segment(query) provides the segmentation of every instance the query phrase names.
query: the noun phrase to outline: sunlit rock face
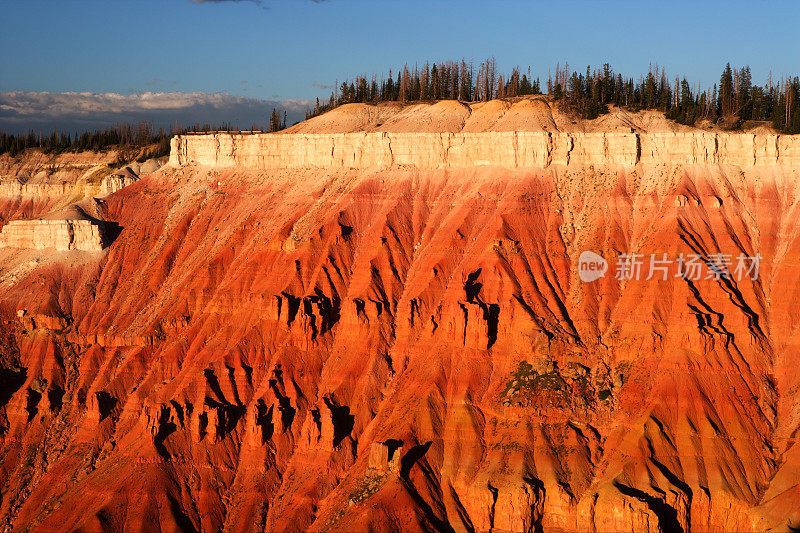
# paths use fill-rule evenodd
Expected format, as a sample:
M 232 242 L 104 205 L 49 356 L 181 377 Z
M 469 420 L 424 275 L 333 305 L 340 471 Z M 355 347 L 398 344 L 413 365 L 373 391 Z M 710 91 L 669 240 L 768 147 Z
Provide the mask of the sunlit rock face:
M 83 209 L 74 204 L 65 209 L 51 213 L 42 219 L 26 220 L 12 220 L 0 229 L 0 247 L 40 250 L 53 249 L 59 251 L 79 250 L 84 251 L 99 251 L 103 249 L 105 229 L 102 222 L 91 218 Z
M 0 246 L 41 250 L 52 248 L 59 251 L 75 250 L 88 251 L 97 251 L 102 250 L 103 246 L 102 226 L 95 222 L 87 220 L 16 220 L 8 223 L 0 233 Z
M 177 166 L 189 163 L 222 167 L 238 167 L 258 169 L 308 167 L 365 169 L 375 167 L 412 166 L 422 170 L 495 166 L 514 169 L 563 165 L 618 165 L 631 167 L 637 164 L 725 164 L 748 167 L 768 165 L 800 166 L 800 139 L 791 136 L 713 133 L 587 133 L 519 132 L 473 133 L 406 133 L 278 134 L 237 134 L 225 133 L 177 136 L 172 139 L 170 163 Z
M 104 214 L 122 230 L 104 252 L 88 260 L 12 263 L 19 253 L 0 250 L 0 440 L 0 519 L 5 529 L 84 530 L 432 531 L 764 531 L 797 527 L 800 377 L 797 364 L 800 166 L 795 138 L 750 135 L 554 134 L 391 134 L 188 136 L 173 140 L 172 164 L 105 198 Z M 678 257 L 707 261 L 717 253 L 730 257 L 729 275 L 680 275 Z M 588 249 L 608 263 L 605 274 L 590 282 L 580 281 L 579 258 Z M 641 276 L 619 271 L 622 256 L 642 258 Z M 759 272 L 736 272 L 737 257 L 759 258 Z M 651 257 L 668 260 L 666 275 L 647 276 Z

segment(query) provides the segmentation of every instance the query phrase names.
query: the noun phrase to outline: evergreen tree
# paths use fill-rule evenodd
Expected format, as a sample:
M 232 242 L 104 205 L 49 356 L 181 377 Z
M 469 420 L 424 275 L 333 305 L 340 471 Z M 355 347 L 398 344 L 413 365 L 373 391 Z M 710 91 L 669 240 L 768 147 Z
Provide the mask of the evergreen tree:
M 648 73 L 645 81 L 644 92 L 644 100 L 643 105 L 648 108 L 653 108 L 657 107 L 657 89 L 654 77 L 652 71 Z
M 719 97 L 719 109 L 722 116 L 729 116 L 733 111 L 733 77 L 730 63 L 728 63 L 723 71 L 720 82 Z
M 520 82 L 519 93 L 521 95 L 528 95 L 533 94 L 533 89 L 531 84 L 527 76 L 528 75 L 523 75 Z
M 434 64 L 431 71 L 431 80 L 432 96 L 431 94 L 433 100 L 438 100 L 440 97 L 439 88 L 440 90 L 439 83 L 439 75 L 436 63 Z
M 736 107 L 739 115 L 743 120 L 749 120 L 752 116 L 752 93 L 751 95 L 752 88 L 751 75 L 749 66 L 744 66 L 739 73 L 739 81 Z

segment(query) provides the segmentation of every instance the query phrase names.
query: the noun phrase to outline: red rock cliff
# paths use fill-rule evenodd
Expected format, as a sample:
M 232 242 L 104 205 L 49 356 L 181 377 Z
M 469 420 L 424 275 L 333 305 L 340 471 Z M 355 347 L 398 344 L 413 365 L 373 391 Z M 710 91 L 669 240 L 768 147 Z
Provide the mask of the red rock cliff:
M 12 277 L 14 260 L 5 256 L 1 273 L 0 519 L 4 528 L 41 530 L 426 531 L 759 531 L 799 525 L 797 476 L 800 463 L 797 354 L 798 164 L 758 159 L 647 160 L 644 139 L 636 151 L 613 154 L 601 143 L 605 160 L 474 166 L 386 163 L 358 168 L 237 164 L 242 152 L 226 155 L 226 166 L 171 165 L 106 198 L 107 214 L 122 230 L 102 255 L 85 261 L 50 261 Z M 615 263 L 621 253 L 707 259 L 717 253 L 761 258 L 758 276 L 615 279 Z M 610 262 L 608 275 L 589 284 L 578 280 L 578 258 L 583 250 L 593 250 Z M 770 147 L 798 141 L 750 137 L 724 141 Z M 517 151 L 495 139 L 487 144 L 497 154 Z M 414 149 L 436 153 L 440 145 Z

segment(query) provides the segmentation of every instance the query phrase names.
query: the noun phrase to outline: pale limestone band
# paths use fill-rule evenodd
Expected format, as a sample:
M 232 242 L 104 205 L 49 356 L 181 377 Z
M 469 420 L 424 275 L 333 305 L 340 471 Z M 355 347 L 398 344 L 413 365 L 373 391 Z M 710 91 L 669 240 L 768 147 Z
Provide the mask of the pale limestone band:
M 618 165 L 631 167 L 640 164 L 715 164 L 747 167 L 765 165 L 800 166 L 800 136 L 696 132 L 688 133 L 559 133 L 537 132 L 439 133 L 378 133 L 310 134 L 215 133 L 176 136 L 172 139 L 170 161 L 173 166 L 192 164 L 259 169 L 311 167 L 334 168 L 388 168 L 394 166 L 412 166 L 422 170 L 459 167 L 494 166 L 508 168 L 543 168 L 552 165 Z
M 92 221 L 88 220 L 12 220 L 5 225 L 0 232 L 0 247 L 6 247 L 36 249 L 54 248 L 59 251 L 75 250 L 90 251 L 103 250 L 103 235 L 101 227 Z

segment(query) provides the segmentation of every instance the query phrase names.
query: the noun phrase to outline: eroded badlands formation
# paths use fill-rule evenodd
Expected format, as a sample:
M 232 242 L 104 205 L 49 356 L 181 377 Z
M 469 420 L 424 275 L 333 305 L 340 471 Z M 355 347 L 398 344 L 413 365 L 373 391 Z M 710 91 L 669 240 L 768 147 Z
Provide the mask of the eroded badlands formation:
M 136 182 L 144 175 L 154 172 L 164 164 L 164 159 L 150 159 L 142 163 L 134 162 L 115 169 L 116 152 L 46 155 L 34 150 L 22 156 L 12 157 L 6 154 L 0 156 L 0 248 L 67 251 L 100 251 L 109 241 L 109 231 L 102 219 L 102 198 Z
M 172 164 L 105 198 L 105 214 L 123 229 L 106 251 L 87 263 L 44 263 L 0 286 L 0 380 L 0 521 L 8 530 L 457 531 L 781 531 L 800 525 L 800 487 L 798 330 L 800 168 L 796 138 L 698 134 L 693 137 L 520 135 L 399 137 L 380 133 L 347 137 L 292 134 L 238 138 L 227 135 L 179 138 L 173 145 Z M 613 263 L 619 254 L 700 255 L 719 254 L 761 256 L 758 278 L 615 280 Z M 576 261 L 583 250 L 593 250 L 610 260 L 610 274 L 590 284 L 579 281 Z

